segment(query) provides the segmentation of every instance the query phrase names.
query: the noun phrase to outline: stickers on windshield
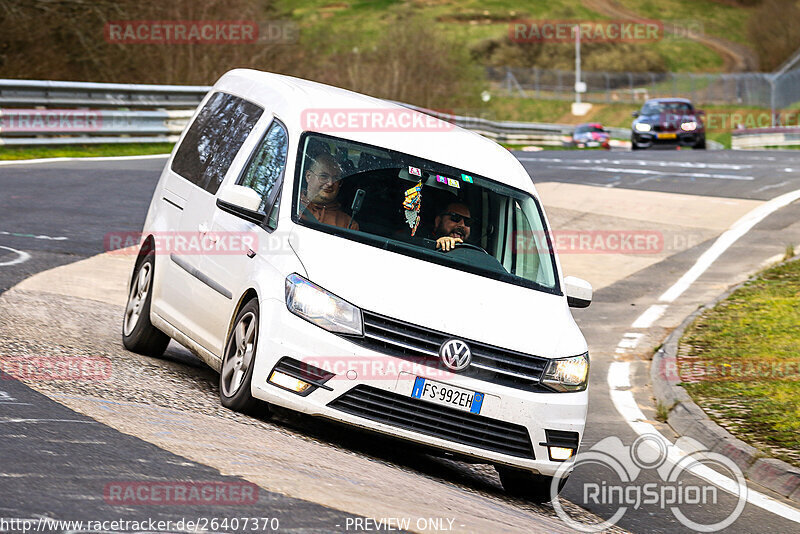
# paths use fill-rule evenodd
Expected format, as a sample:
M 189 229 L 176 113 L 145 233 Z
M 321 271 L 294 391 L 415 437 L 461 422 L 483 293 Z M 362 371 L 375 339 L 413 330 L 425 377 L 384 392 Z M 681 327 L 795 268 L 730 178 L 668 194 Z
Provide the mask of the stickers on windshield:
M 405 191 L 405 195 L 403 203 L 403 207 L 405 211 L 405 216 L 406 222 L 411 229 L 411 236 L 414 236 L 420 221 L 421 199 L 422 182 L 420 181 L 413 187 Z
M 409 166 L 408 169 L 409 174 L 415 176 L 421 177 L 422 175 L 421 169 L 411 166 Z
M 473 178 L 469 175 L 465 174 L 461 174 L 461 177 L 464 182 L 470 183 L 474 183 L 473 180 Z
M 440 175 L 436 175 L 436 179 L 438 183 L 443 183 L 451 187 L 457 188 L 457 189 L 461 187 L 458 181 L 454 179 L 445 177 Z

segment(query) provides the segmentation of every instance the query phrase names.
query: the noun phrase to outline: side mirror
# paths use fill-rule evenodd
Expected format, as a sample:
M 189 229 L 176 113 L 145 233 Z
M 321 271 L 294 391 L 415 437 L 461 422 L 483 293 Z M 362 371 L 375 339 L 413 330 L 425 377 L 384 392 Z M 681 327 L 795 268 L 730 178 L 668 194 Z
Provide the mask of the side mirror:
M 636 111 L 632 112 L 632 117 L 637 118 L 639 115 L 639 111 Z
M 593 291 L 590 283 L 582 279 L 572 276 L 568 276 L 564 278 L 564 287 L 569 307 L 576 308 L 586 308 L 591 304 Z
M 257 211 L 261 203 L 261 196 L 254 190 L 248 187 L 237 185 L 229 185 L 218 193 L 218 199 L 229 204 L 247 209 L 251 211 Z
M 258 224 L 262 224 L 266 218 L 265 214 L 258 212 L 262 199 L 260 195 L 254 190 L 245 186 L 235 185 L 230 185 L 219 191 L 216 204 L 220 209 L 253 223 Z

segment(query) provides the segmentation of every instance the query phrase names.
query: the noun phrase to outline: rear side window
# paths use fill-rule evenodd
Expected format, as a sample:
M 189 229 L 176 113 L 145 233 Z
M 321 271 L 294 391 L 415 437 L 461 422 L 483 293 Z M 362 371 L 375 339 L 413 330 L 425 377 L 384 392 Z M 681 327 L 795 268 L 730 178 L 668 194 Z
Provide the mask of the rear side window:
M 237 184 L 254 189 L 262 198 L 258 211 L 269 215 L 268 226 L 272 228 L 276 228 L 279 197 L 287 160 L 288 148 L 288 135 L 284 126 L 276 118 L 266 133 Z
M 255 124 L 264 112 L 262 108 L 238 97 L 224 93 L 218 92 L 211 97 L 201 110 L 187 132 L 172 162 L 172 171 L 212 194 L 216 193 L 233 160 Z

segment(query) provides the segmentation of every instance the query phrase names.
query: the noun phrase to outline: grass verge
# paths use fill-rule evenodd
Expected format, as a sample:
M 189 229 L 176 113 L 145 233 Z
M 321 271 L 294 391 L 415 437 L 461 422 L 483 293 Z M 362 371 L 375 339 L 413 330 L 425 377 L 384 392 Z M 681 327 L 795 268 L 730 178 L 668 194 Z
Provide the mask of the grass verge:
M 800 308 L 796 305 L 800 292 L 800 261 L 795 260 L 767 270 L 740 288 L 714 308 L 703 313 L 687 330 L 682 338 L 678 366 L 683 385 L 695 401 L 713 419 L 733 434 L 769 455 L 800 466 L 800 325 Z
M 10 147 L 6 146 L 0 147 L 0 160 L 17 160 L 62 157 L 97 157 L 166 154 L 171 152 L 174 145 L 170 143 L 136 143 L 134 144 L 94 144 L 61 146 L 40 146 L 30 147 L 16 146 Z

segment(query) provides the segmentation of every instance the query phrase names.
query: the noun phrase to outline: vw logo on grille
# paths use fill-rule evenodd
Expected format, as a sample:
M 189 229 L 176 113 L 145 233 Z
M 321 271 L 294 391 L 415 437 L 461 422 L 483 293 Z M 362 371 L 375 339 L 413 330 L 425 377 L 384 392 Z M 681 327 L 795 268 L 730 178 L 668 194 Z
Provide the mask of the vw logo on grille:
M 446 367 L 454 371 L 460 371 L 465 369 L 471 364 L 471 351 L 469 347 L 464 341 L 457 339 L 450 339 L 442 344 L 439 351 L 440 358 Z

